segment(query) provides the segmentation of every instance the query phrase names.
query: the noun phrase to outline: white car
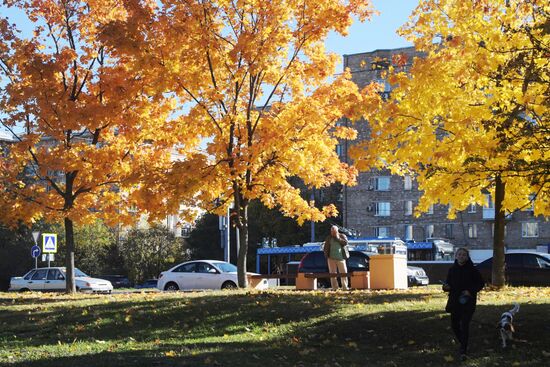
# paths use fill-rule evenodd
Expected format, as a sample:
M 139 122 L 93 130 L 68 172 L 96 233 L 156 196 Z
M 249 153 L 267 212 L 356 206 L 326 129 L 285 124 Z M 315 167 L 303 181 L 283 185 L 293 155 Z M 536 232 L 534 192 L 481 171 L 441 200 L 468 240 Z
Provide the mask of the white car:
M 11 277 L 9 291 L 62 291 L 66 289 L 66 267 L 50 267 L 48 268 L 41 268 L 33 269 L 21 277 Z M 110 281 L 102 279 L 91 278 L 75 267 L 75 280 L 77 291 L 92 292 L 111 293 L 113 287 Z
M 157 289 L 168 291 L 202 289 L 232 289 L 237 288 L 238 281 L 237 278 L 237 267 L 231 263 L 215 260 L 199 260 L 195 261 L 191 261 L 179 264 L 168 270 L 161 273 L 158 280 Z M 255 285 L 255 289 L 266 289 L 268 285 L 267 279 L 263 279 Z
M 409 287 L 414 286 L 426 285 L 426 287 L 429 283 L 429 279 L 424 269 L 420 267 L 411 266 L 407 266 L 407 270 L 408 284 Z

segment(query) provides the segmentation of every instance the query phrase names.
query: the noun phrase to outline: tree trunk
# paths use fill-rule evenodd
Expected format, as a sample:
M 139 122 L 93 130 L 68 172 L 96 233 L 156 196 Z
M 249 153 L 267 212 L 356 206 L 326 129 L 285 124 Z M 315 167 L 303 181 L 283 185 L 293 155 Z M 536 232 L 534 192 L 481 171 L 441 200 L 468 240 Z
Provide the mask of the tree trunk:
M 494 230 L 493 251 L 492 274 L 492 284 L 497 287 L 503 287 L 505 284 L 505 262 L 504 245 L 505 223 L 505 213 L 502 207 L 505 195 L 505 184 L 502 180 L 500 175 L 496 176 L 495 195 L 495 209 Z
M 246 265 L 247 261 L 248 239 L 248 202 L 243 203 L 242 207 L 238 208 L 239 218 L 237 225 L 239 228 L 239 237 L 240 245 L 239 249 L 237 262 L 238 276 L 238 286 L 241 288 L 246 288 L 248 285 L 246 274 L 247 274 L 247 267 Z
M 65 217 L 64 220 L 66 243 L 66 293 L 76 293 L 76 287 L 74 275 L 74 257 L 75 253 L 74 234 L 73 221 L 67 217 Z

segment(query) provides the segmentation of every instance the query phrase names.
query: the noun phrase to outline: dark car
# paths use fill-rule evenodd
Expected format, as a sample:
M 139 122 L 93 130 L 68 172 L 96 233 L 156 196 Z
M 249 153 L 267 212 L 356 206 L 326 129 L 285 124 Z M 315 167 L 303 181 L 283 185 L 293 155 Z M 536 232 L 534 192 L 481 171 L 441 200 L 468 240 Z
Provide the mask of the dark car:
M 158 279 L 149 279 L 147 280 L 146 280 L 142 283 L 135 286 L 136 289 L 153 288 L 157 288 Z
M 507 284 L 521 286 L 550 286 L 550 254 L 527 252 L 505 253 L 505 280 Z M 478 264 L 477 267 L 482 275 L 486 282 L 491 283 L 493 257 L 492 257 Z
M 112 284 L 114 289 L 115 288 L 128 288 L 132 287 L 132 283 L 130 281 L 127 276 L 121 275 L 102 275 L 97 278 L 102 279 L 109 280 Z
M 302 259 L 298 268 L 298 272 L 303 273 L 328 273 L 328 266 L 327 261 L 322 251 L 314 251 L 306 254 Z M 359 271 L 369 271 L 369 254 L 363 251 L 349 250 L 350 256 L 346 261 L 348 272 Z M 428 285 L 429 280 L 424 270 L 419 267 L 408 266 L 407 270 L 408 286 L 421 285 Z M 330 279 L 326 278 L 320 278 L 318 281 L 318 287 L 330 287 Z

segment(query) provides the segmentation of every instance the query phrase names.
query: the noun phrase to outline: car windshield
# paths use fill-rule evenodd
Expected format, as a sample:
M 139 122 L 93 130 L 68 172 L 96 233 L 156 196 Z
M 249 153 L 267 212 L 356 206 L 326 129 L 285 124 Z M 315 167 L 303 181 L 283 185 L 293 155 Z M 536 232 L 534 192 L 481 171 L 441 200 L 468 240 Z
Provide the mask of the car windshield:
M 89 276 L 77 268 L 75 268 L 75 276 L 78 277 L 89 277 Z
M 230 272 L 237 272 L 237 268 L 235 265 L 228 263 L 215 263 L 215 264 L 219 269 L 220 271 L 225 273 Z

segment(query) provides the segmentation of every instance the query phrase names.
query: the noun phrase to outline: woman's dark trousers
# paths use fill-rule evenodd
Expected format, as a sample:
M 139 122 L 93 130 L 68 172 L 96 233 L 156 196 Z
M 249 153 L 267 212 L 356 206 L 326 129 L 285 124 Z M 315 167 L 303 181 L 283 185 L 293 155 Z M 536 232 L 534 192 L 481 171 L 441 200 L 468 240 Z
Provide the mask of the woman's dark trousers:
M 469 329 L 469 325 L 473 315 L 473 311 L 465 309 L 461 307 L 457 307 L 459 308 L 451 313 L 451 325 L 454 333 L 460 345 L 460 354 L 466 354 L 468 345 Z

